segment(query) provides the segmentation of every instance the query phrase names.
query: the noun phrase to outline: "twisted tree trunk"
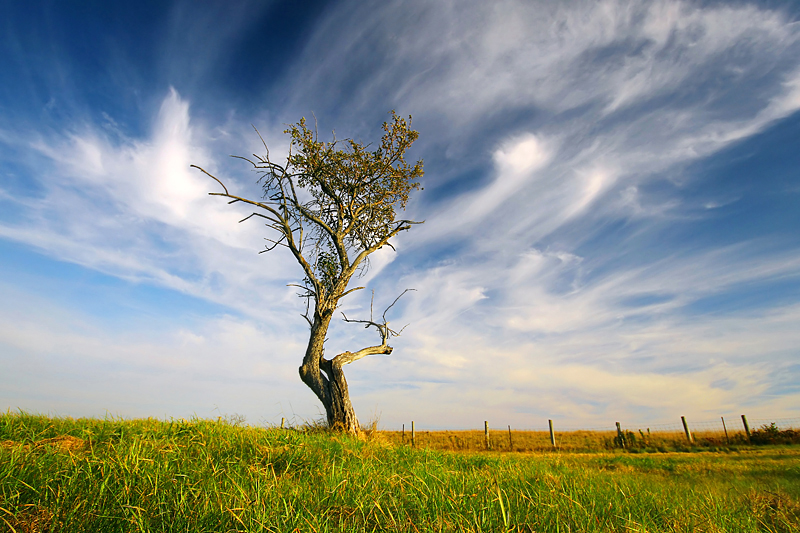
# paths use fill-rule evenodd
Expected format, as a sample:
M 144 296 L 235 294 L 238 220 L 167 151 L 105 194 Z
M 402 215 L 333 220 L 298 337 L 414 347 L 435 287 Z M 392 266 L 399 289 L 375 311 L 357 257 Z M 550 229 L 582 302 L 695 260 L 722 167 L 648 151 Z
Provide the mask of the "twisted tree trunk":
M 325 408 L 329 427 L 350 433 L 358 433 L 359 424 L 349 396 L 348 386 L 344 375 L 343 366 L 369 355 L 389 354 L 393 351 L 384 338 L 381 345 L 367 347 L 355 352 L 344 352 L 330 359 L 324 359 L 324 342 L 333 312 L 333 310 L 322 310 L 317 309 L 314 314 L 309 341 L 303 363 L 299 369 L 300 378 L 316 395 Z

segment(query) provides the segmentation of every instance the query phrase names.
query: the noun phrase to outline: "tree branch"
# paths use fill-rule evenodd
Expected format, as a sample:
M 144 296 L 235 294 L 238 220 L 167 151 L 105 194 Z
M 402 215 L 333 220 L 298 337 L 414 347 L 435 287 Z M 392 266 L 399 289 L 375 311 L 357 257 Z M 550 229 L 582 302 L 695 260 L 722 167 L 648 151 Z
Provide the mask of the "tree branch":
M 393 349 L 392 347 L 385 344 L 374 346 L 364 348 L 356 352 L 344 352 L 334 357 L 331 361 L 332 364 L 340 367 L 346 364 L 354 362 L 364 357 L 371 355 L 388 355 L 392 353 Z
M 389 323 L 386 319 L 386 314 L 399 300 L 402 296 L 408 292 L 417 289 L 405 289 L 384 311 L 382 315 L 382 322 L 375 322 L 373 318 L 373 306 L 371 300 L 370 313 L 370 320 L 363 320 L 349 319 L 342 311 L 342 315 L 345 322 L 365 324 L 365 328 L 374 327 L 378 330 L 381 338 L 381 343 L 380 347 L 389 348 L 389 352 L 377 352 L 380 353 L 391 353 L 391 348 L 387 344 L 390 338 L 400 336 L 406 325 L 397 332 L 389 327 Z M 372 349 L 377 347 L 364 348 L 364 350 Z M 371 352 L 364 355 L 371 355 Z M 374 299 L 374 291 L 373 293 L 373 301 Z
M 400 298 L 408 292 L 411 291 L 416 291 L 416 289 L 411 288 L 407 288 L 385 309 L 383 314 L 382 315 L 383 320 L 384 324 L 389 324 L 386 320 L 386 313 L 398 302 Z M 399 332 L 398 334 L 395 335 L 399 335 Z
M 350 289 L 341 294 L 340 298 L 342 298 L 347 295 L 358 290 L 361 290 L 365 288 L 366 287 L 361 286 Z
M 228 195 L 228 191 L 224 184 L 217 178 L 202 168 L 196 165 L 192 164 L 189 168 L 196 168 L 219 183 L 221 185 L 224 190 L 226 195 Z

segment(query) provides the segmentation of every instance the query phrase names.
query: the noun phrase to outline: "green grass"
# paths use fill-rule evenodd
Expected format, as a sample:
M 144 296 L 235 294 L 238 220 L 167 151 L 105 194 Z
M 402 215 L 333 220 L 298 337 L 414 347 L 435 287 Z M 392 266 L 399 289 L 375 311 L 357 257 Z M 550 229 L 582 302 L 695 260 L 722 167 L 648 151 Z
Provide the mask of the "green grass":
M 542 532 L 623 531 L 660 532 L 665 531 L 800 532 L 800 449 L 796 446 L 753 448 L 731 453 L 630 454 L 626 453 L 556 454 L 455 453 L 395 446 L 378 437 L 361 439 L 322 432 L 251 428 L 204 420 L 189 421 L 58 419 L 22 414 L 0 415 L 0 530 L 23 532 L 236 531 L 530 531 Z

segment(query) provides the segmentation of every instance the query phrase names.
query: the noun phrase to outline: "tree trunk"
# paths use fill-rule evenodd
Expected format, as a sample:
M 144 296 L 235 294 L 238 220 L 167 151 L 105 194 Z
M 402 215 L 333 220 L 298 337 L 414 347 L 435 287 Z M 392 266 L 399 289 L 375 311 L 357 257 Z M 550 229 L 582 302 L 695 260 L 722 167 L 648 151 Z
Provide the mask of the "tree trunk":
M 314 392 L 325 408 L 329 427 L 351 433 L 357 433 L 359 426 L 350 398 L 347 384 L 342 367 L 343 360 L 333 361 L 324 358 L 324 342 L 333 312 L 315 312 L 309 340 L 303 363 L 299 370 L 302 381 Z
M 357 433 L 359 429 L 359 424 L 349 397 L 349 392 L 342 365 L 335 361 L 329 361 L 325 360 L 323 368 L 329 378 L 328 383 L 330 396 L 329 401 L 325 406 L 329 425 L 332 428 L 352 433 Z

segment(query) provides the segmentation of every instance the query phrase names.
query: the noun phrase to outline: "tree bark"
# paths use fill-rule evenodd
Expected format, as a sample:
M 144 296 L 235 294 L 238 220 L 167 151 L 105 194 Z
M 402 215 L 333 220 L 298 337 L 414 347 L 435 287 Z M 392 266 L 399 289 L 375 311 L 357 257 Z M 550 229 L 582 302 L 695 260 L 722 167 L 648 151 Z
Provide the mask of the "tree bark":
M 348 387 L 342 367 L 342 363 L 335 359 L 331 361 L 325 360 L 323 368 L 328 376 L 329 398 L 329 402 L 326 406 L 325 404 L 329 427 L 350 433 L 357 433 L 360 426 L 350 399 Z
M 300 376 L 303 382 L 311 389 L 326 408 L 329 403 L 330 392 L 327 378 L 322 374 L 320 366 L 323 358 L 324 350 L 324 344 L 333 311 L 322 311 L 315 309 L 308 345 L 302 364 L 299 369 Z
M 367 347 L 355 352 L 344 352 L 330 359 L 324 359 L 324 342 L 333 312 L 315 310 L 308 344 L 303 363 L 299 369 L 300 378 L 316 395 L 325 408 L 329 428 L 356 434 L 360 427 L 349 396 L 348 386 L 343 369 L 343 366 L 369 355 L 391 354 L 393 350 L 384 337 L 381 345 Z
M 299 370 L 302 381 L 314 392 L 326 410 L 327 421 L 330 428 L 351 433 L 357 433 L 359 426 L 350 398 L 347 384 L 342 367 L 346 360 L 335 358 L 331 360 L 324 359 L 324 342 L 333 312 L 315 311 L 308 344 L 303 363 Z

